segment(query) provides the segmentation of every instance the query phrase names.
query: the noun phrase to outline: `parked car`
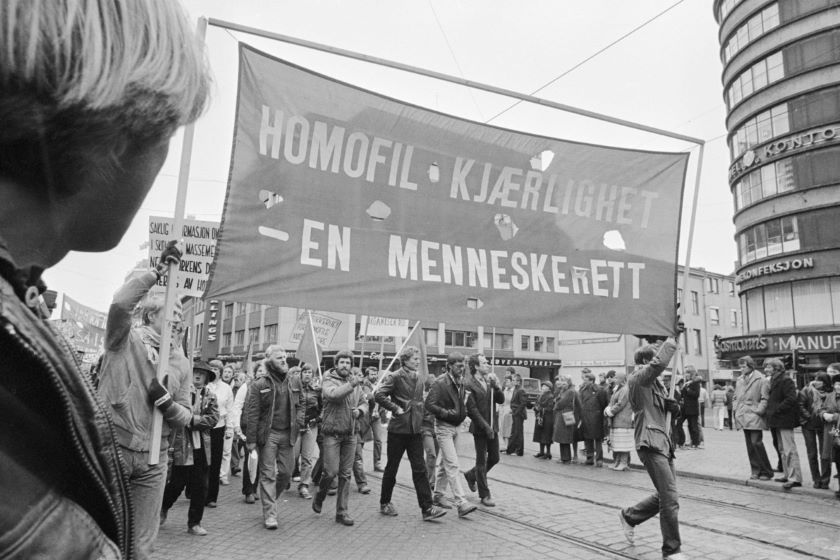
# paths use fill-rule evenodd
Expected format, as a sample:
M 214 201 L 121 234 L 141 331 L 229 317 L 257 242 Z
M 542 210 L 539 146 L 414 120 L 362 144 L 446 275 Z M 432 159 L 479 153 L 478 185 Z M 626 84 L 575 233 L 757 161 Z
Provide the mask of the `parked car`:
M 522 388 L 525 390 L 527 399 L 527 407 L 531 409 L 537 400 L 540 394 L 540 380 L 535 378 L 522 378 Z

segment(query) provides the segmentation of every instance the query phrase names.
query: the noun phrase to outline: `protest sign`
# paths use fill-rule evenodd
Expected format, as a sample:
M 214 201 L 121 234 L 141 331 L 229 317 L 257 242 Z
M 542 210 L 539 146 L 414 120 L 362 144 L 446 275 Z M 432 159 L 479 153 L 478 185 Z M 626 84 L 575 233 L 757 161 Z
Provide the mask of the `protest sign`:
M 149 223 L 149 266 L 153 268 L 157 266 L 160 254 L 171 239 L 183 241 L 181 248 L 183 254 L 179 269 L 177 289 L 178 287 L 180 294 L 201 298 L 205 290 L 211 264 L 215 255 L 219 226 L 219 222 L 192 220 L 184 220 L 181 234 L 177 235 L 172 231 L 174 219 L 151 216 Z M 164 290 L 168 278 L 164 276 L 158 281 L 156 289 Z
M 473 122 L 407 104 L 330 79 L 241 45 L 239 90 L 232 164 L 218 249 L 207 296 L 222 299 L 462 324 L 608 332 L 669 333 L 674 325 L 679 228 L 687 154 L 613 148 L 527 134 Z
M 102 352 L 103 348 L 107 315 L 90 307 L 84 305 L 65 294 L 62 301 L 60 320 L 62 324 L 60 328 L 65 337 L 79 350 L 87 354 L 96 354 Z

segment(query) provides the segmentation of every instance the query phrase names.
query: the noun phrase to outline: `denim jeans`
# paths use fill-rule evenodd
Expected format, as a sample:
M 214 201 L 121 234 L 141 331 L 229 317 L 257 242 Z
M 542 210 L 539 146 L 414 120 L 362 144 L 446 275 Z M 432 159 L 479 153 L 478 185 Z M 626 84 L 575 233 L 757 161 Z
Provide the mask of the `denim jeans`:
M 310 486 L 312 483 L 312 475 L 313 467 L 319 455 L 316 440 L 318 431 L 318 427 L 312 427 L 305 431 L 300 433 L 296 443 L 296 448 L 299 444 L 300 454 L 300 482 L 298 488 L 302 486 Z
M 355 434 L 337 435 L 328 435 L 324 434 L 322 446 L 323 454 L 323 473 L 319 485 L 319 489 L 315 499 L 319 503 L 323 503 L 329 488 L 336 477 L 338 478 L 338 489 L 336 503 L 336 514 L 346 514 L 348 510 L 349 498 L 349 482 L 356 451 L 356 438 Z
M 437 459 L 439 448 L 436 438 L 432 433 L 424 433 L 422 437 L 426 470 L 427 475 L 430 486 L 434 486 L 436 475 L 436 471 Z
M 354 458 L 352 468 L 354 478 L 358 487 L 360 487 L 367 484 L 366 475 L 365 476 L 363 457 L 363 450 L 365 442 L 361 436 L 357 434 L 356 436 L 357 440 L 355 446 Z
M 382 448 L 387 436 L 387 429 L 385 425 L 384 426 L 378 418 L 371 421 L 371 427 L 373 434 L 373 461 L 375 467 L 382 467 Z
M 457 506 L 466 502 L 465 493 L 460 481 L 460 467 L 456 444 L 457 445 L 458 427 L 444 422 L 435 421 L 435 428 L 436 438 L 438 443 L 441 460 L 437 470 L 434 491 L 435 497 L 442 497 L 446 492 L 447 484 L 451 489 Z
M 430 508 L 433 504 L 432 494 L 424 459 L 423 436 L 419 434 L 409 434 L 389 432 L 387 442 L 387 462 L 383 476 L 380 497 L 380 504 L 386 504 L 391 502 L 393 491 L 396 481 L 396 476 L 403 455 L 407 453 L 412 471 L 412 478 L 419 507 L 424 511 Z
M 286 488 L 290 480 L 293 467 L 293 447 L 291 443 L 289 430 L 270 431 L 266 444 L 259 449 L 259 488 L 264 520 L 277 519 L 277 505 L 276 500 Z
M 165 485 L 168 459 L 167 452 L 167 444 L 163 443 L 158 465 L 148 465 L 148 452 L 140 452 L 123 448 L 121 450 L 130 478 L 129 482 L 131 495 L 134 507 L 134 516 L 135 532 L 137 543 L 137 559 L 146 560 L 150 558 L 158 532 L 161 507 Z
M 679 506 L 675 472 L 673 461 L 660 453 L 643 448 L 637 451 L 640 458 L 654 485 L 656 492 L 635 505 L 621 511 L 630 526 L 636 526 L 659 514 L 660 518 L 660 526 L 663 540 L 662 549 L 663 557 L 680 551 L 681 543 L 678 519 Z

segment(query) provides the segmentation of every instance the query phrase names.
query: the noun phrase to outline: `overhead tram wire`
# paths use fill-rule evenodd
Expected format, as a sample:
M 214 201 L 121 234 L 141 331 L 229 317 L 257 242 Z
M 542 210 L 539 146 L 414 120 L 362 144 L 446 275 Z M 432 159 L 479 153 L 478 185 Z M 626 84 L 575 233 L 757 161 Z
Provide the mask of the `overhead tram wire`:
M 626 33 L 607 45 L 584 59 L 529 94 L 533 96 L 565 76 L 589 62 L 601 54 L 648 25 L 671 10 L 686 0 L 679 0 L 667 8 Z M 487 124 L 520 104 L 523 100 L 520 99 L 484 122 Z

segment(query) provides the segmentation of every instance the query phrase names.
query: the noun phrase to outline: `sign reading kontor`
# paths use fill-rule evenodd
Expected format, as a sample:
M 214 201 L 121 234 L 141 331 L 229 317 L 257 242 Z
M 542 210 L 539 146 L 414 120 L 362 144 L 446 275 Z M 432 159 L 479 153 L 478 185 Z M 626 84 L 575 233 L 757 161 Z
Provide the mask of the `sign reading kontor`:
M 239 90 L 232 166 L 218 248 L 207 297 L 425 321 L 480 325 L 611 332 L 667 333 L 673 331 L 677 246 L 687 154 L 611 148 L 525 134 L 471 122 L 404 103 L 341 83 L 243 46 L 240 50 Z

